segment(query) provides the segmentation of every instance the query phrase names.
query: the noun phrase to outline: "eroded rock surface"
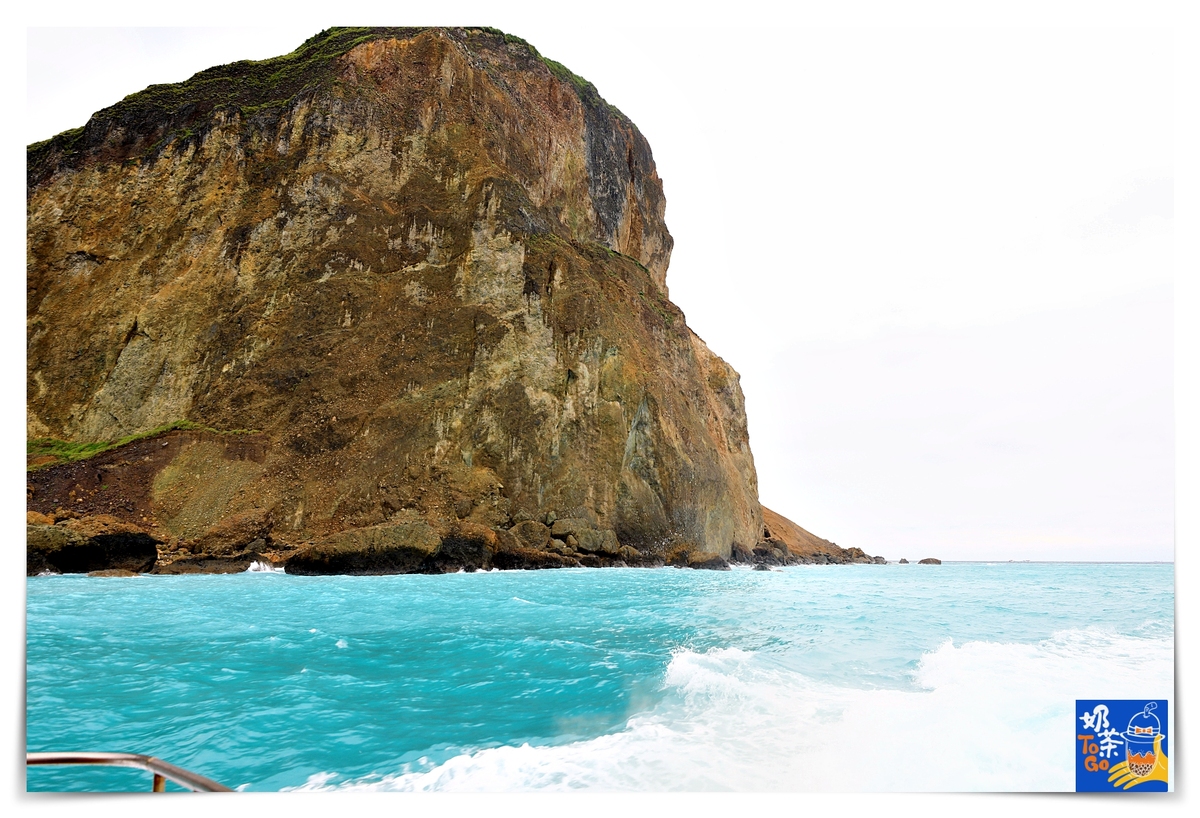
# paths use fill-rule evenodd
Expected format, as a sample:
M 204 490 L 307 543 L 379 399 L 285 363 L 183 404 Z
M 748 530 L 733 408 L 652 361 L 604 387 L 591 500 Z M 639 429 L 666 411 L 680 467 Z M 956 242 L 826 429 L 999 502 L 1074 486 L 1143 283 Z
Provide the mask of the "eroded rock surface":
M 30 474 L 30 510 L 110 516 L 145 529 L 160 545 L 157 571 L 239 570 L 260 557 L 298 573 L 366 573 L 506 567 L 675 563 L 716 567 L 763 542 L 763 521 L 738 374 L 691 332 L 665 287 L 672 240 L 663 219 L 665 199 L 649 145 L 636 127 L 588 84 L 518 39 L 487 29 L 332 29 L 277 60 L 219 66 L 178 85 L 152 87 L 94 115 L 84 127 L 28 149 L 28 434 L 77 442 L 115 440 L 182 419 L 245 435 L 183 430 L 135 442 L 80 463 L 49 465 Z M 65 553 L 67 535 L 39 531 L 37 554 Z
M 110 516 L 102 515 L 79 518 L 70 517 L 47 524 L 44 516 L 40 515 L 27 523 L 27 575 L 32 576 L 45 573 L 87 573 L 118 570 L 139 573 L 153 569 L 158 558 L 158 539 L 138 526 L 122 522 Z

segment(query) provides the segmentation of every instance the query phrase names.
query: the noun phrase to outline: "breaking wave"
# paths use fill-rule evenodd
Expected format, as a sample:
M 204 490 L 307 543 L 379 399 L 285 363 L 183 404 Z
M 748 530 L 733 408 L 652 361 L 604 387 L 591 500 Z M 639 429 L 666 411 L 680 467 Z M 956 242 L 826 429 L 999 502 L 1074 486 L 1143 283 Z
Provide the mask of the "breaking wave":
M 796 655 L 751 652 L 735 648 L 675 651 L 667 667 L 658 704 L 630 718 L 619 732 L 559 746 L 505 746 L 465 752 L 436 765 L 422 759 L 386 773 L 341 782 L 335 771 L 312 775 L 298 790 L 508 791 L 525 790 L 694 791 L 698 790 L 935 791 L 1073 790 L 1074 782 L 1073 718 L 1075 698 L 1173 698 L 1173 640 L 1153 626 L 1145 636 L 1130 636 L 1089 629 L 1066 630 L 1035 644 L 970 641 L 959 644 L 948 641 L 919 658 L 904 689 L 856 689 L 806 677 Z
M 284 567 L 277 567 L 272 563 L 268 561 L 258 561 L 256 560 L 251 562 L 248 568 L 246 569 L 246 573 L 274 573 L 281 574 L 285 573 Z

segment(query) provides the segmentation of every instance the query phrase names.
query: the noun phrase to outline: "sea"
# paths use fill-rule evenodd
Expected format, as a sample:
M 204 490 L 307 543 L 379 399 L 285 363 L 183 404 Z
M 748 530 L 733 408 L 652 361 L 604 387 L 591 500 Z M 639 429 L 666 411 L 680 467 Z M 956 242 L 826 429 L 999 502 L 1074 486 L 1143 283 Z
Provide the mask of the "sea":
M 1165 699 L 1174 719 L 1174 570 L 1171 564 L 955 563 L 928 565 L 793 566 L 776 570 L 578 569 L 357 577 L 300 577 L 269 569 L 226 575 L 89 578 L 78 574 L 27 579 L 26 668 L 27 751 L 109 751 L 151 754 L 239 790 L 532 791 L 1071 791 L 1075 785 L 1075 699 Z M 29 768 L 29 791 L 136 791 L 149 789 L 149 773 L 125 768 Z

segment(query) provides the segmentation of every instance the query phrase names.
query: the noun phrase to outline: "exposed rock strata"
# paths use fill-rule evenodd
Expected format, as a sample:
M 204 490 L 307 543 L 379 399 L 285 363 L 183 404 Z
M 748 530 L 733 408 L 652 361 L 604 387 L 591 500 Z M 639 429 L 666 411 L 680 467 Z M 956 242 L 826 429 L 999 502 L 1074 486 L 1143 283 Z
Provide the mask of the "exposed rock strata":
M 30 510 L 110 517 L 143 528 L 159 545 L 159 572 L 240 570 L 261 557 L 301 574 L 665 563 L 717 568 L 738 554 L 758 554 L 764 526 L 738 375 L 689 330 L 665 288 L 672 241 L 663 219 L 665 200 L 649 146 L 636 127 L 586 83 L 515 38 L 484 29 L 341 29 L 321 33 L 287 58 L 215 67 L 178 86 L 155 86 L 93 116 L 84 128 L 30 147 L 28 176 L 28 435 L 72 441 L 110 441 L 184 418 L 215 428 L 254 433 L 175 432 L 135 442 L 79 463 L 48 465 L 30 474 Z M 767 538 L 766 549 L 799 558 L 784 540 Z M 29 551 L 49 561 L 50 544 Z
M 439 573 L 460 570 L 664 565 L 664 557 L 620 544 L 613 531 L 594 528 L 599 522 L 582 507 L 569 510 L 575 516 L 551 520 L 551 525 L 524 519 L 505 529 L 461 520 L 437 530 L 415 514 L 398 514 L 390 523 L 339 532 L 314 542 L 292 544 L 276 541 L 269 530 L 271 518 L 267 512 L 247 512 L 218 520 L 211 528 L 191 537 L 174 535 L 154 517 L 160 507 L 151 490 L 156 473 L 150 453 L 171 460 L 164 452 L 205 443 L 227 443 L 226 456 L 245 454 L 247 441 L 210 433 L 173 432 L 106 452 L 85 462 L 40 469 L 30 473 L 27 554 L 28 574 L 139 570 L 162 574 L 243 572 L 255 562 L 285 567 L 292 574 Z M 672 566 L 726 570 L 731 562 L 750 562 L 764 571 L 773 565 L 872 562 L 858 549 L 843 549 L 812 534 L 767 508 L 762 509 L 771 525 L 754 549 L 735 549 L 731 560 L 704 552 L 677 550 L 668 557 Z M 48 555 L 66 545 L 85 549 L 68 559 Z M 109 510 L 142 524 L 118 521 Z M 126 535 L 114 549 L 111 533 Z M 165 518 L 177 530 L 181 527 L 175 518 Z

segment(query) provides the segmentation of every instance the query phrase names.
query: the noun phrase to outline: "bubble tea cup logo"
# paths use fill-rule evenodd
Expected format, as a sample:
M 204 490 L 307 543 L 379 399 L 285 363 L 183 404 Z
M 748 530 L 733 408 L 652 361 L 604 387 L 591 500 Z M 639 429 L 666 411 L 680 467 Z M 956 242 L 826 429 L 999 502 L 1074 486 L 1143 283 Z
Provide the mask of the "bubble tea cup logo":
M 1076 792 L 1127 792 L 1168 791 L 1168 765 L 1166 725 L 1167 704 L 1166 700 L 1076 700 Z

